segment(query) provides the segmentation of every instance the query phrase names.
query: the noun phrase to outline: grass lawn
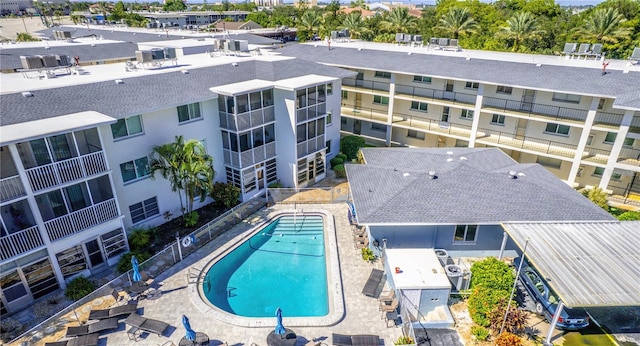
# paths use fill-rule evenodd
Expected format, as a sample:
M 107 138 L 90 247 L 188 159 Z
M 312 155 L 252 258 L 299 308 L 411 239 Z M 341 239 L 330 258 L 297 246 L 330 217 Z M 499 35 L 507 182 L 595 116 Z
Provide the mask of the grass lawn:
M 614 346 L 619 345 L 614 341 L 614 337 L 592 323 L 586 329 L 574 332 L 570 332 L 563 335 L 564 341 L 562 345 L 565 346 L 582 346 L 586 345 L 603 346 Z

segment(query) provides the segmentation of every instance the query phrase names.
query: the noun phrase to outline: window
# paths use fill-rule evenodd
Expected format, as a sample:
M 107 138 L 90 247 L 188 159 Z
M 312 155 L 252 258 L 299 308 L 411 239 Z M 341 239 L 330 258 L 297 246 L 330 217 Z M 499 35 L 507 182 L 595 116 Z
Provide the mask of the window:
M 449 120 L 450 107 L 443 107 L 441 118 L 441 121 L 444 122 L 448 122 Z
M 425 76 L 421 76 L 416 75 L 413 77 L 413 81 L 415 82 L 424 83 L 430 84 L 432 82 L 432 78 L 430 77 Z
M 504 125 L 505 120 L 505 116 L 503 115 L 498 114 L 494 114 L 492 115 L 491 124 L 502 125 Z
M 563 135 L 568 135 L 570 127 L 566 125 L 562 125 L 554 123 L 547 123 L 545 130 L 546 133 L 556 134 Z
M 330 154 L 331 152 L 331 140 L 329 140 L 325 142 L 326 152 L 326 154 Z
M 331 112 L 327 112 L 326 120 L 326 124 L 327 126 L 332 124 L 332 112 L 330 111 Z
M 426 103 L 414 101 L 412 101 L 411 104 L 411 110 L 414 110 L 426 112 L 428 109 L 428 104 Z
M 553 95 L 552 100 L 555 101 L 562 102 L 575 103 L 579 103 L 581 99 L 580 95 L 569 94 L 563 93 L 553 93 Z
M 407 137 L 414 138 L 422 140 L 426 139 L 425 138 L 425 134 L 422 132 L 416 130 L 412 130 L 410 128 L 407 132 Z
M 382 78 L 387 78 L 387 79 L 391 78 L 391 73 L 389 72 L 379 71 L 375 71 L 375 77 Z
M 134 224 L 149 218 L 155 215 L 159 215 L 159 210 L 157 202 L 157 197 L 153 197 L 146 200 L 129 206 L 132 222 Z
M 201 118 L 200 105 L 199 103 L 193 103 L 191 104 L 185 105 L 177 107 L 179 122 L 183 122 L 199 118 Z
M 466 119 L 470 120 L 473 119 L 474 112 L 473 110 L 463 109 L 461 113 L 461 117 L 462 119 Z
M 466 82 L 465 88 L 468 89 L 473 89 L 477 90 L 479 87 L 479 83 L 477 82 Z
M 634 144 L 634 138 L 625 138 L 624 143 L 623 141 L 623 146 L 627 146 L 632 147 Z
M 475 242 L 477 237 L 477 231 L 478 225 L 457 225 L 455 229 L 454 242 Z
M 600 110 L 604 109 L 606 101 L 606 99 L 600 98 L 599 101 L 598 108 L 596 109 Z
M 373 103 L 377 104 L 388 105 L 389 103 L 389 98 L 385 96 L 375 95 L 374 94 L 374 98 Z
M 141 115 L 137 115 L 123 119 L 119 119 L 116 123 L 111 125 L 111 129 L 112 133 L 114 139 L 130 136 L 141 133 L 143 132 L 141 121 Z
M 121 229 L 117 229 L 101 235 L 102 242 L 107 258 L 111 259 L 112 258 L 126 251 L 126 243 L 124 233 Z
M 69 277 L 86 269 L 87 265 L 84 253 L 81 245 L 76 245 L 56 254 L 56 258 L 61 271 L 65 279 Z
M 120 164 L 120 168 L 123 180 L 123 182 L 128 182 L 137 179 L 145 177 L 150 175 L 148 161 L 148 157 L 142 157 L 137 159 Z
M 333 85 L 334 84 L 330 83 L 326 85 L 326 94 L 328 95 L 332 95 L 333 93 Z
M 617 136 L 617 134 L 613 132 L 608 132 L 605 138 L 604 143 L 611 144 L 613 144 L 614 143 Z
M 542 156 L 538 156 L 536 160 L 537 163 L 543 166 L 551 168 L 560 169 L 562 164 L 562 160 Z
M 348 99 L 348 91 L 346 90 L 342 90 L 342 99 Z
M 512 94 L 513 89 L 512 87 L 504 86 L 497 86 L 497 88 L 496 92 L 499 93 L 504 94 L 508 94 L 508 95 Z
M 273 91 L 272 89 L 262 90 L 262 97 L 263 107 L 265 107 L 272 106 L 274 101 L 273 100 Z
M 371 124 L 371 129 L 373 130 L 386 132 L 386 125 L 374 122 L 374 123 Z

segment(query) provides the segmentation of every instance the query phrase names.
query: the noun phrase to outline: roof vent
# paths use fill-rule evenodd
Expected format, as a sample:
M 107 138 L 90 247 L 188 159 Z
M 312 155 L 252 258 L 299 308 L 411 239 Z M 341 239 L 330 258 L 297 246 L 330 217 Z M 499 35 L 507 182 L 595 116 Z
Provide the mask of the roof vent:
M 468 158 L 464 156 L 462 156 L 459 158 L 461 161 L 465 161 L 469 159 Z
M 429 171 L 428 174 L 429 175 L 429 179 L 437 179 L 436 172 L 434 171 Z
M 124 81 L 121 79 L 116 79 L 115 82 L 117 84 L 124 84 Z
M 237 67 L 238 65 L 238 63 L 234 62 L 233 61 L 232 66 Z
M 184 74 L 189 74 L 189 70 L 182 70 L 181 72 Z
M 448 151 L 446 152 L 448 155 L 452 155 L 453 153 L 453 151 Z
M 509 177 L 512 179 L 517 179 L 517 172 L 512 170 L 513 171 L 509 171 Z
M 522 172 L 520 172 L 516 175 L 519 177 L 523 177 L 527 175 L 526 174 Z
M 362 51 L 362 48 L 358 48 L 358 51 Z
M 471 60 L 471 58 L 472 57 L 468 56 L 466 58 L 467 61 Z
M 455 160 L 452 158 L 447 158 L 447 162 L 452 162 Z
M 407 177 L 411 175 L 408 173 L 403 173 L 403 177 Z
M 21 93 L 23 97 L 27 98 L 32 97 L 34 96 L 32 92 L 28 91 L 23 92 Z
M 93 43 L 92 42 L 91 47 L 96 47 L 96 45 L 97 44 Z
M 537 67 L 541 67 L 543 65 L 541 63 L 537 63 L 536 65 Z
M 408 55 L 412 55 L 412 52 L 408 52 Z

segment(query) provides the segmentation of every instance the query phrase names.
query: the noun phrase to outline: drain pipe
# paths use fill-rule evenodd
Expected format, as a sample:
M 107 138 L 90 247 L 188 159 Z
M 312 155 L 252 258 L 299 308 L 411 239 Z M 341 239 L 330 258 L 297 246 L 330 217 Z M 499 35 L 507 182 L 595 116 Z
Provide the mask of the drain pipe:
M 180 261 L 184 260 L 183 259 L 183 257 L 180 244 L 180 236 L 178 232 L 176 232 L 176 244 L 178 248 L 178 250 Z

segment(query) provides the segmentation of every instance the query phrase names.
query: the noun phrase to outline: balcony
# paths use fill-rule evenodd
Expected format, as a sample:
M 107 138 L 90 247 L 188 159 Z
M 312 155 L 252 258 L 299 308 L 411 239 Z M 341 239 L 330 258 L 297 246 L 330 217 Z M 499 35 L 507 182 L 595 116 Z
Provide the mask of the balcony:
M 636 149 L 629 147 L 623 147 L 620 152 L 617 162 L 623 164 L 631 166 L 640 167 L 640 149 Z
M 618 128 L 622 122 L 623 116 L 622 114 L 609 113 L 603 112 L 597 112 L 594 121 L 594 125 L 603 125 L 610 128 Z
M 521 149 L 528 150 L 536 154 L 542 153 L 552 155 L 568 158 L 574 158 L 577 147 L 577 145 L 568 144 L 559 142 L 542 139 L 526 136 L 517 135 L 513 133 L 504 132 L 491 130 L 492 129 L 478 129 L 477 140 L 480 143 L 492 145 L 497 144 L 508 149 Z
M 454 123 L 440 121 L 416 116 L 402 114 L 394 115 L 393 125 L 436 134 L 446 134 L 469 140 L 471 132 L 471 126 Z
M 107 165 L 103 151 L 98 151 L 93 153 L 41 166 L 36 167 L 26 170 L 27 177 L 34 192 L 58 185 L 90 176 L 107 171 Z
M 297 158 L 299 159 L 325 148 L 326 146 L 325 137 L 326 136 L 322 135 L 297 144 Z
M 264 145 L 251 149 L 245 151 L 241 153 L 235 152 L 227 149 L 223 150 L 224 163 L 239 168 L 244 168 L 263 161 L 275 157 L 276 153 L 276 146 L 275 142 L 271 142 Z
M 37 226 L 34 226 L 15 233 L 10 234 L 1 238 L 0 239 L 0 259 L 3 261 L 31 250 L 35 249 L 44 245 L 41 235 Z
M 220 124 L 221 128 L 236 132 L 243 131 L 275 121 L 275 115 L 274 106 L 269 106 L 249 112 L 242 113 L 237 115 L 230 113 L 220 112 Z
M 301 109 L 297 109 L 296 114 L 296 123 L 301 123 L 310 120 L 318 118 L 324 116 L 326 113 L 326 103 L 319 103 L 319 104 L 306 107 Z
M 587 114 L 587 110 L 555 106 L 526 102 L 490 97 L 484 97 L 482 106 L 484 111 L 488 113 L 497 112 L 508 113 L 524 117 L 543 117 L 542 121 L 568 121 L 581 124 L 586 121 Z
M 389 92 L 390 88 L 390 83 L 385 83 L 372 81 L 358 80 L 354 78 L 344 78 L 342 82 L 342 89 L 349 91 L 367 91 L 373 93 L 377 91 Z
M 3 202 L 26 195 L 24 187 L 18 175 L 10 177 L 6 178 L 0 180 L 0 201 Z
M 105 201 L 60 217 L 47 221 L 44 225 L 49 237 L 52 242 L 65 237 L 72 235 L 81 231 L 116 218 L 119 216 L 117 205 L 115 199 L 110 199 Z
M 356 107 L 343 103 L 342 104 L 341 111 L 341 115 L 357 119 L 362 119 L 366 120 L 379 122 L 383 123 L 387 123 L 388 114 L 387 116 L 388 109 L 377 109 L 362 107 Z
M 439 100 L 446 101 L 445 104 L 450 105 L 460 104 L 469 105 L 475 105 L 477 97 L 477 95 L 433 89 L 402 85 L 397 85 L 395 90 L 396 94 L 400 96 L 404 95 L 409 97 L 413 100 Z

